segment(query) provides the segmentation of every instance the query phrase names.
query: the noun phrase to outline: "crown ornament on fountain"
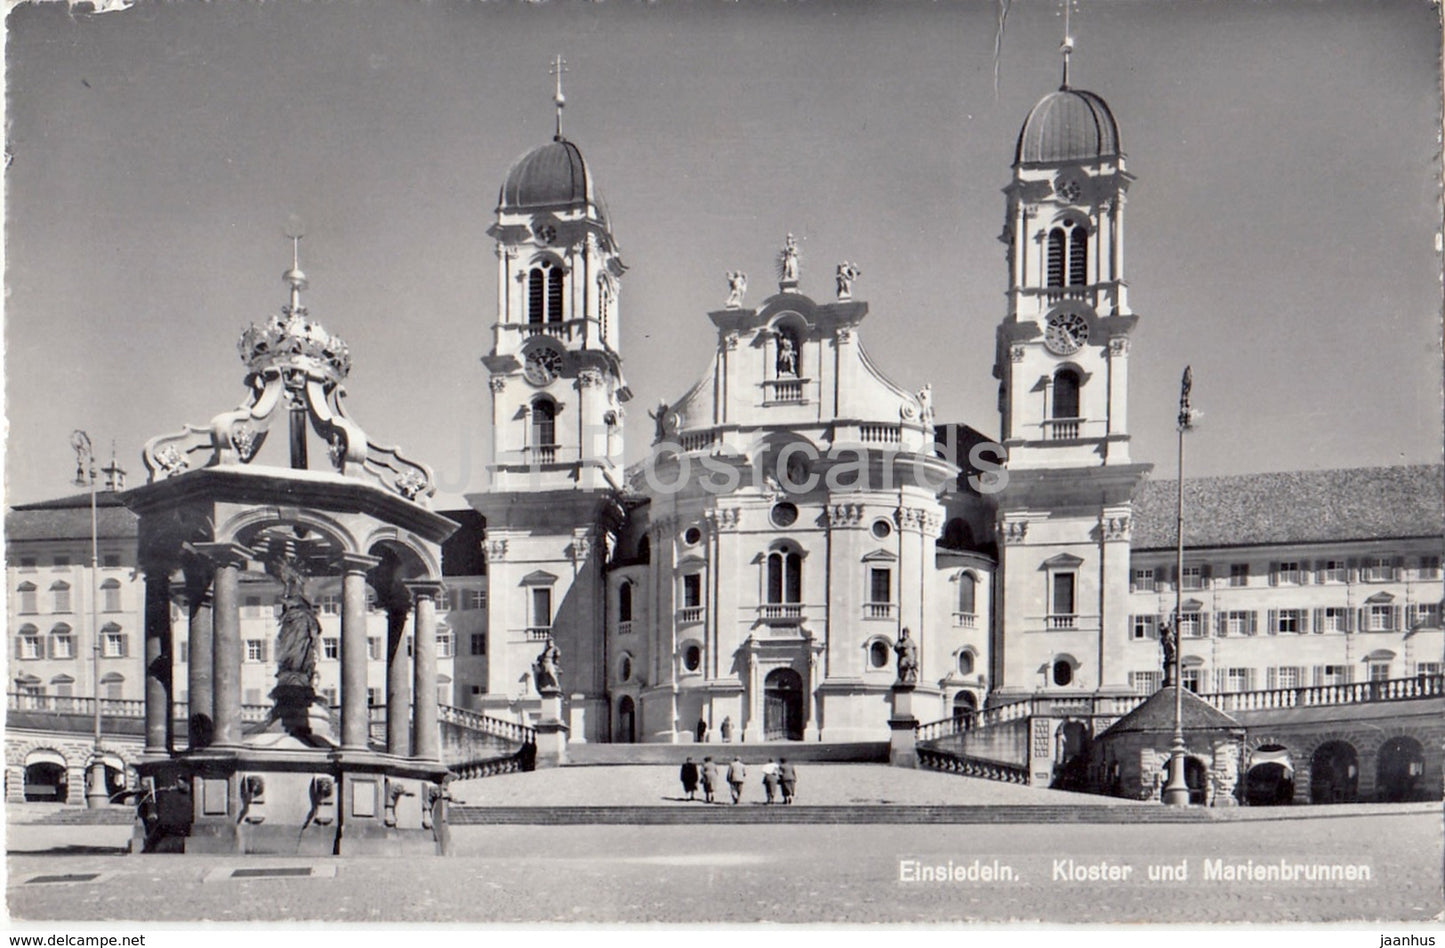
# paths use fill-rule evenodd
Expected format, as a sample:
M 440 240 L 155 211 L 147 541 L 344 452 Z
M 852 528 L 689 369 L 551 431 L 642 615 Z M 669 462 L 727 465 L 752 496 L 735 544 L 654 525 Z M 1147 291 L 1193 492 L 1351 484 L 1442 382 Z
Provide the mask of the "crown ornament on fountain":
M 283 275 L 283 279 L 290 287 L 290 302 L 263 325 L 252 324 L 242 335 L 238 347 L 241 358 L 254 377 L 275 368 L 289 381 L 306 377 L 317 378 L 334 384 L 343 381 L 349 373 L 351 365 L 349 347 L 341 338 L 328 332 L 323 325 L 308 318 L 307 308 L 301 303 L 300 292 L 308 286 L 307 278 L 299 267 L 299 236 L 293 236 L 293 264 Z
M 349 347 L 342 338 L 330 333 L 318 322 L 308 319 L 304 306 L 294 309 L 288 305 L 262 325 L 252 324 L 242 335 L 237 346 L 241 359 L 253 375 L 264 375 L 268 370 L 275 369 L 288 378 L 294 375 L 319 378 L 331 383 L 339 383 L 348 376 L 351 366 Z

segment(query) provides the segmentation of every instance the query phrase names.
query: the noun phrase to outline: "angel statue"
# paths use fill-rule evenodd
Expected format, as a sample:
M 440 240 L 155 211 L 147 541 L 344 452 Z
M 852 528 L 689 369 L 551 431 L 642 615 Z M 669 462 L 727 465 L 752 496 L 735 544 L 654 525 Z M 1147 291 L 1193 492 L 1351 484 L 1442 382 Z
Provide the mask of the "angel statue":
M 741 308 L 744 296 L 747 289 L 747 275 L 742 271 L 728 271 L 726 274 L 729 290 L 726 302 L 726 308 L 731 309 Z
M 837 299 L 842 300 L 850 300 L 852 296 L 852 287 L 855 280 L 861 276 L 861 268 L 850 262 L 845 261 L 837 265 L 836 278 Z

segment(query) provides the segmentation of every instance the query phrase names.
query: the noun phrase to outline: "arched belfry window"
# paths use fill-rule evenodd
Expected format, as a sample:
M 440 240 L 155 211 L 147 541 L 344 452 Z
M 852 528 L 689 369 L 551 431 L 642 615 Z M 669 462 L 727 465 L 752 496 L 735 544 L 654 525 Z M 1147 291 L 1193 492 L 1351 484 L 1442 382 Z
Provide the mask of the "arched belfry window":
M 793 550 L 780 549 L 769 553 L 767 560 L 767 603 L 772 604 L 801 604 L 801 555 Z
M 528 274 L 528 304 L 527 323 L 534 325 L 559 322 L 563 320 L 565 278 L 563 268 L 552 260 L 542 260 L 531 268 Z
M 1062 287 L 1064 283 L 1065 249 L 1065 233 L 1063 229 L 1056 227 L 1051 230 L 1048 236 L 1047 263 L 1047 286 L 1052 287 Z
M 1062 368 L 1055 374 L 1053 382 L 1052 415 L 1053 419 L 1071 419 L 1079 417 L 1079 398 L 1080 380 L 1077 372 L 1069 368 Z
M 1069 284 L 1073 286 L 1083 286 L 1089 282 L 1087 276 L 1088 233 L 1083 227 L 1077 227 L 1072 230 L 1070 241 L 1069 266 Z
M 1081 286 L 1088 284 L 1088 248 L 1089 230 L 1083 223 L 1072 218 L 1067 218 L 1049 231 L 1046 261 L 1047 266 L 1046 281 L 1048 287 Z
M 539 448 L 545 448 L 555 445 L 556 406 L 551 400 L 544 398 L 539 398 L 532 403 L 532 446 Z
M 553 266 L 548 273 L 547 298 L 547 322 L 561 322 L 563 318 L 563 274 L 560 268 Z
M 528 324 L 539 324 L 544 322 L 545 316 L 544 304 L 545 300 L 545 278 L 542 268 L 533 268 L 529 274 L 528 297 Z

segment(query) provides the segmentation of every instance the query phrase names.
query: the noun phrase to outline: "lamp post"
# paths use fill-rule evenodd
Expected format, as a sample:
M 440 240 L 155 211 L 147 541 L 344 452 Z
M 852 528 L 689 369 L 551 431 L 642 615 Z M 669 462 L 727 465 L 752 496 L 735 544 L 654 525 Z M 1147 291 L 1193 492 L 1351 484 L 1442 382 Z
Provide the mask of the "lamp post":
M 70 442 L 77 455 L 76 486 L 89 487 L 90 499 L 91 552 L 90 565 L 90 601 L 92 648 L 93 704 L 93 752 L 88 768 L 86 803 L 88 808 L 99 808 L 108 804 L 109 798 L 106 788 L 106 774 L 102 736 L 100 669 L 101 649 L 97 592 L 98 556 L 97 493 L 98 480 L 92 443 L 86 431 L 78 429 L 72 432 Z
M 1164 788 L 1163 801 L 1168 806 L 1187 806 L 1189 802 L 1189 790 L 1185 777 L 1186 750 L 1182 725 L 1182 639 L 1181 635 L 1184 531 L 1183 495 L 1184 434 L 1192 428 L 1195 415 L 1190 406 L 1190 393 L 1192 386 L 1192 370 L 1186 365 L 1181 381 L 1178 423 L 1178 484 L 1176 512 L 1176 547 L 1175 604 L 1172 617 L 1172 630 L 1174 650 L 1172 675 L 1174 682 L 1174 716 L 1168 780 Z

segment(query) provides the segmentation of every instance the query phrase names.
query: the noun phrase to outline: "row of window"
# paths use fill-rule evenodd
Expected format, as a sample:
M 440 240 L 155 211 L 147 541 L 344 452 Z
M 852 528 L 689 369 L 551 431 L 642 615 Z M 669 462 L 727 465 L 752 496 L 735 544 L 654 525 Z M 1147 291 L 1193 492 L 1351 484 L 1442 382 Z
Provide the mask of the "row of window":
M 1437 580 L 1441 578 L 1441 558 L 1437 555 L 1420 556 L 1408 564 L 1404 556 L 1381 555 L 1359 558 L 1342 558 L 1318 560 L 1294 560 L 1269 562 L 1265 576 L 1270 586 L 1368 582 L 1393 582 L 1413 578 L 1421 580 Z M 1151 592 L 1173 589 L 1176 585 L 1185 590 L 1201 590 L 1214 587 L 1216 581 L 1213 564 L 1186 565 L 1181 573 L 1176 566 L 1168 568 L 1142 567 L 1132 570 L 1131 592 Z M 1230 587 L 1251 586 L 1251 563 L 1230 563 L 1227 568 L 1227 577 L 1222 572 L 1218 580 Z
M 100 560 L 102 568 L 120 568 L 122 564 L 121 554 L 102 554 Z M 33 571 L 38 569 L 38 558 L 33 556 L 23 556 L 18 558 L 18 568 L 23 571 Z M 71 555 L 66 554 L 58 554 L 52 557 L 51 565 L 57 568 L 70 568 L 73 564 Z
M 50 612 L 54 614 L 67 614 L 73 612 L 72 591 L 71 586 L 63 581 L 57 581 L 49 586 Z M 107 579 L 100 586 L 100 609 L 106 612 L 122 612 L 121 584 L 117 580 Z M 39 613 L 38 589 L 34 583 L 24 582 L 17 587 L 17 605 L 18 613 L 23 615 Z
M 1377 603 L 1358 608 L 1334 607 L 1279 609 L 1264 610 L 1262 627 L 1259 610 L 1234 610 L 1211 613 L 1186 610 L 1180 614 L 1179 627 L 1181 636 L 1187 638 L 1246 636 L 1265 634 L 1285 634 L 1407 631 L 1419 627 L 1440 627 L 1441 613 L 1439 603 L 1425 603 L 1402 606 L 1391 603 Z M 1133 639 L 1157 638 L 1159 629 L 1168 619 L 1167 615 L 1137 614 L 1130 618 Z
M 1263 669 L 1264 674 L 1261 679 L 1260 669 L 1249 667 L 1223 667 L 1210 670 L 1201 665 L 1187 666 L 1180 670 L 1184 688 L 1197 693 L 1234 693 L 1258 690 L 1270 690 L 1351 684 L 1355 679 L 1355 666 L 1346 664 L 1325 664 L 1312 666 L 1274 666 Z M 1151 694 L 1162 685 L 1162 671 L 1131 671 L 1129 678 L 1131 686 L 1139 694 Z M 1396 676 L 1399 666 L 1388 658 L 1366 661 L 1366 681 L 1385 681 Z M 1443 663 L 1436 661 L 1415 662 L 1407 675 L 1431 676 L 1441 674 Z
M 67 675 L 59 675 L 52 678 L 48 688 L 41 680 L 30 675 L 21 675 L 16 677 L 14 684 L 17 693 L 34 697 L 53 696 L 62 700 L 54 703 L 55 710 L 64 711 L 72 708 L 64 699 L 75 697 L 75 679 Z M 103 701 L 117 701 L 123 699 L 124 687 L 124 675 L 112 672 L 102 676 L 100 680 L 102 691 L 101 697 Z M 78 701 L 74 708 L 79 709 Z
M 73 629 L 69 625 L 61 624 L 53 627 L 48 635 L 44 635 L 33 625 L 22 626 L 16 636 L 15 655 L 17 659 L 26 660 L 53 659 L 73 659 L 77 657 L 77 640 Z M 102 628 L 100 636 L 100 653 L 102 658 L 124 658 L 129 656 L 128 635 L 116 624 L 108 624 Z
M 800 605 L 804 602 L 800 553 L 791 551 L 774 551 L 766 557 L 764 605 Z M 870 566 L 867 571 L 868 605 L 893 604 L 893 568 Z M 957 578 L 956 613 L 976 614 L 977 578 L 973 572 L 962 572 Z M 692 572 L 681 576 L 681 604 L 683 609 L 702 608 L 702 573 Z M 633 582 L 623 582 L 618 591 L 618 622 L 631 622 L 633 618 Z

